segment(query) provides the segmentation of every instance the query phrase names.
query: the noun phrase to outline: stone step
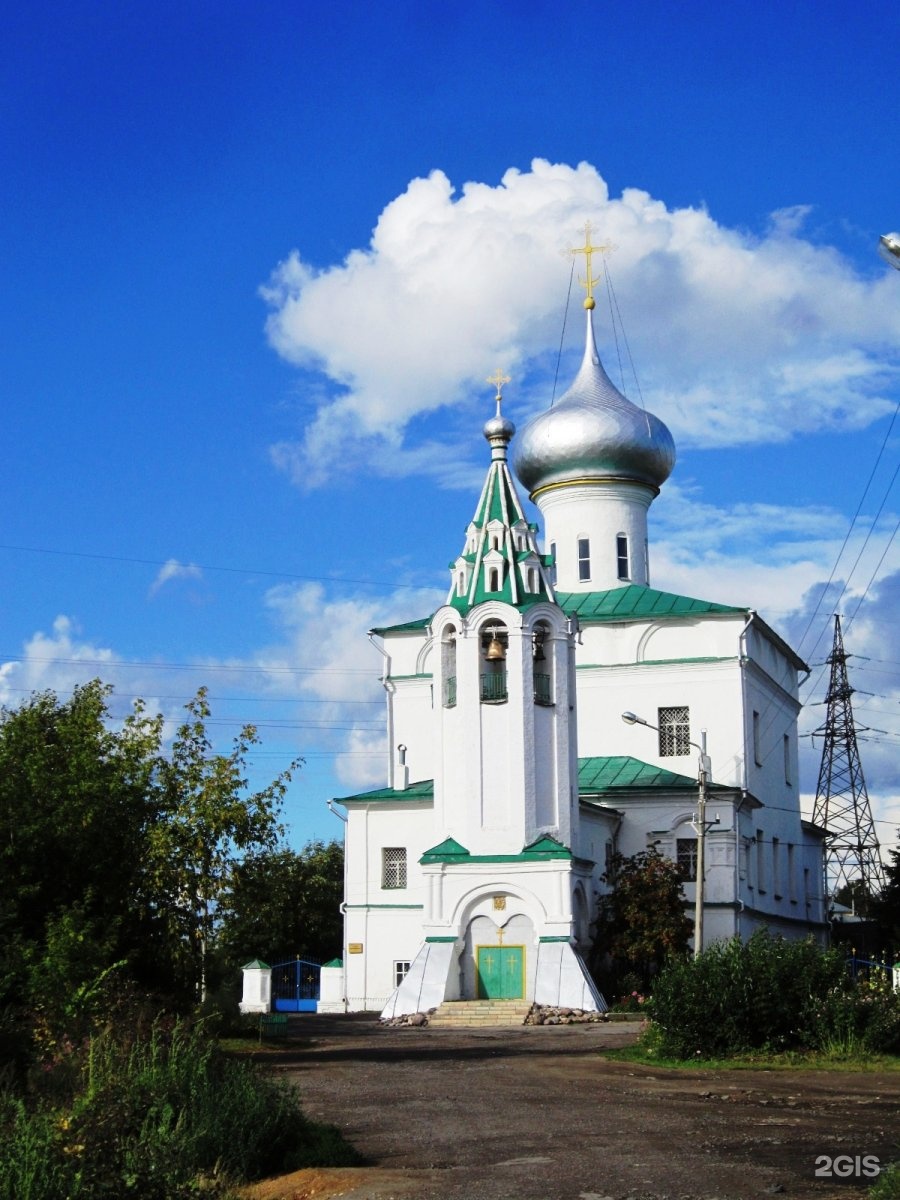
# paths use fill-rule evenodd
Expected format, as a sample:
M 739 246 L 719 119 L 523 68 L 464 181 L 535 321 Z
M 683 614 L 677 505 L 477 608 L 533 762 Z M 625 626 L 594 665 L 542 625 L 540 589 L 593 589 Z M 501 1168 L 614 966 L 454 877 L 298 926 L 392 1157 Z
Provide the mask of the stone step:
M 530 1002 L 519 1000 L 478 1000 L 474 1001 L 445 1001 L 429 1019 L 429 1025 L 433 1027 L 456 1027 L 502 1025 L 522 1025 L 531 1009 Z

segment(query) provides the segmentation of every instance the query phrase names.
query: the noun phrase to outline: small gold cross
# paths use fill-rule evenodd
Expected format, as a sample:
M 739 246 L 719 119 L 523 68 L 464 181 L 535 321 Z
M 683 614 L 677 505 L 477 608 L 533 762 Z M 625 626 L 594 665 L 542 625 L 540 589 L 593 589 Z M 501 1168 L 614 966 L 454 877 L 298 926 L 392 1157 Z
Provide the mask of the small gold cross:
M 502 368 L 497 368 L 493 375 L 487 378 L 486 382 L 494 385 L 496 389 L 496 395 L 495 399 L 499 402 L 502 398 L 502 386 L 511 381 L 509 376 L 503 373 Z

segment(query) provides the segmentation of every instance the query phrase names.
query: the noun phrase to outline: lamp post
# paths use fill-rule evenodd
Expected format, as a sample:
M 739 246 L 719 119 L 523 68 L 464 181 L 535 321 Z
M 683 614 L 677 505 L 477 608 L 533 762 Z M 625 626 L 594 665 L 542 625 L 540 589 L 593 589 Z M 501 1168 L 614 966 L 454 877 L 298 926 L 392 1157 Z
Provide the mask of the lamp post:
M 699 750 L 698 769 L 698 806 L 696 818 L 692 823 L 697 835 L 697 850 L 695 896 L 694 949 L 695 958 L 703 949 L 703 931 L 705 879 L 705 839 L 707 827 L 706 812 L 709 779 L 711 772 L 711 762 L 707 752 L 707 738 L 705 729 L 700 734 L 701 740 L 699 744 L 689 740 L 689 744 Z M 623 722 L 630 725 L 638 724 L 659 732 L 658 727 L 631 712 L 625 712 L 621 714 Z M 718 823 L 717 817 L 710 825 Z

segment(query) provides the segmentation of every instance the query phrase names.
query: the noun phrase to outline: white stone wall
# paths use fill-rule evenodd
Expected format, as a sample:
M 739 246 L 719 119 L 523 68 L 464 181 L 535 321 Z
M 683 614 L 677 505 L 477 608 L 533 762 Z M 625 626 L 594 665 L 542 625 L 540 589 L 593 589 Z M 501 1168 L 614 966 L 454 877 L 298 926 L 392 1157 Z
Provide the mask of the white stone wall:
M 631 582 L 645 587 L 650 582 L 647 555 L 647 510 L 657 491 L 643 485 L 617 480 L 606 483 L 594 482 L 586 486 L 572 485 L 549 490 L 538 497 L 537 503 L 544 521 L 544 543 L 548 550 L 552 543 L 556 549 L 556 586 L 561 591 L 581 592 L 606 590 Z M 616 538 L 621 533 L 628 538 L 630 570 L 628 579 L 619 579 Z M 590 541 L 590 579 L 580 579 L 577 542 L 585 537 Z

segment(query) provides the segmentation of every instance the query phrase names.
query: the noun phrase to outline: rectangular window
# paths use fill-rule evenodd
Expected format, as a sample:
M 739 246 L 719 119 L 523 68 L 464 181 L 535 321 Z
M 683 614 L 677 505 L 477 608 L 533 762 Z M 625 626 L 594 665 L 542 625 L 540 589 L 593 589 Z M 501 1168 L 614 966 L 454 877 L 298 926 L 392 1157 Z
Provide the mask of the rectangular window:
M 757 830 L 755 839 L 756 845 L 757 889 L 760 894 L 766 892 L 766 885 L 764 855 L 764 839 L 762 830 Z
M 697 881 L 697 838 L 677 838 L 676 843 L 676 862 L 684 881 Z
M 754 763 L 758 766 L 762 765 L 760 742 L 760 715 L 758 711 L 753 711 L 752 718 L 752 732 Z
M 549 551 L 552 561 L 550 567 L 550 579 L 553 586 L 557 585 L 557 552 L 556 543 L 550 543 Z
M 690 737 L 689 708 L 685 706 L 658 708 L 659 753 L 660 757 L 683 756 L 690 753 Z
M 402 889 L 407 887 L 407 856 L 405 848 L 385 847 L 382 851 L 382 889 Z
M 628 580 L 630 577 L 630 572 L 628 546 L 628 540 L 627 536 L 623 534 L 618 534 L 616 540 L 617 564 L 617 575 L 619 580 Z
M 586 538 L 580 538 L 577 542 L 578 574 L 579 581 L 585 581 L 590 580 L 591 576 L 590 555 L 590 541 Z
M 792 786 L 791 753 L 790 738 L 788 734 L 784 734 L 783 739 L 784 769 L 784 778 L 786 785 Z
M 782 894 L 781 883 L 780 842 L 778 838 L 773 837 L 772 842 L 772 883 L 773 893 L 776 898 L 780 899 Z
M 408 973 L 410 968 L 410 961 L 404 960 L 400 961 L 394 961 L 394 986 L 398 988 Z

